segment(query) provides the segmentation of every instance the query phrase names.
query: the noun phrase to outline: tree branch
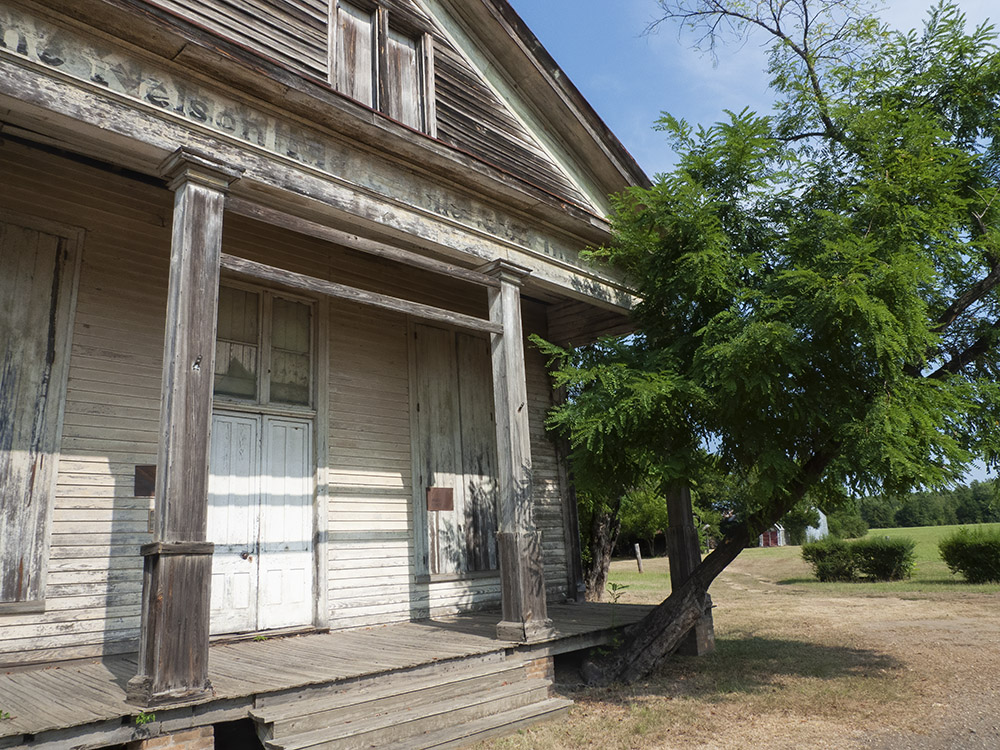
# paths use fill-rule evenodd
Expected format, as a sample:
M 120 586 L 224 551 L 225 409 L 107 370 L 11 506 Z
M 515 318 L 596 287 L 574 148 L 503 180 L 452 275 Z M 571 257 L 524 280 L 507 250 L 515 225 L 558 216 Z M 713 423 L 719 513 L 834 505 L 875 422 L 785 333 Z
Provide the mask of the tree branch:
M 932 332 L 938 334 L 944 331 L 962 314 L 1000 284 L 1000 259 L 993 259 L 993 264 L 989 273 L 982 279 L 968 289 L 953 302 L 938 318 Z
M 940 380 L 950 375 L 958 373 L 963 368 L 988 352 L 995 346 L 997 337 L 1000 333 L 1000 318 L 990 326 L 989 331 L 981 336 L 961 352 L 933 372 L 924 377 L 931 379 Z

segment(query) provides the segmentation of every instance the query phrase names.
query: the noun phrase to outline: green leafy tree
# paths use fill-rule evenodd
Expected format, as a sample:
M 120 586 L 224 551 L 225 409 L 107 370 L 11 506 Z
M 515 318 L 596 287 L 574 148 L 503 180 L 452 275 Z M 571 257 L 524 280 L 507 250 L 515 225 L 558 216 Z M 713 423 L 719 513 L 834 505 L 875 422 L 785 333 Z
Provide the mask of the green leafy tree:
M 702 613 L 709 585 L 751 540 L 807 497 L 826 508 L 847 489 L 858 495 L 945 484 L 959 478 L 976 455 L 996 465 L 1000 440 L 997 348 L 1000 341 L 1000 207 L 998 119 L 1000 108 L 1000 60 L 991 26 L 967 31 L 960 11 L 947 4 L 933 8 L 923 33 L 895 34 L 879 25 L 863 2 L 718 0 L 660 1 L 665 18 L 679 19 L 713 45 L 727 29 L 764 31 L 774 40 L 770 64 L 776 114 L 730 113 L 726 121 L 697 129 L 666 114 L 660 125 L 678 149 L 678 166 L 649 189 L 634 189 L 616 198 L 613 242 L 594 255 L 623 269 L 641 295 L 634 315 L 641 333 L 614 355 L 615 388 L 625 383 L 627 407 L 609 403 L 611 428 L 597 426 L 601 414 L 583 404 L 601 401 L 602 379 L 594 395 L 581 379 L 572 408 L 584 427 L 565 422 L 579 449 L 599 438 L 625 437 L 624 448 L 672 456 L 669 482 L 697 478 L 697 456 L 708 452 L 721 470 L 736 477 L 742 493 L 722 542 L 598 669 L 605 679 L 637 680 L 667 657 Z M 594 373 L 606 366 L 596 360 L 587 365 Z

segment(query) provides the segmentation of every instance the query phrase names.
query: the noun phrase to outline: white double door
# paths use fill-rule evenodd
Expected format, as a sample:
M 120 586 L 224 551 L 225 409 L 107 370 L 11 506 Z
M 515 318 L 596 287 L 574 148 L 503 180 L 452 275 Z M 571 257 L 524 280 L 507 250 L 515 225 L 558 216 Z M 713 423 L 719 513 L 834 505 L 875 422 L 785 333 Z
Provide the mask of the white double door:
M 211 585 L 211 630 L 212 634 L 254 631 L 311 624 L 313 619 L 313 560 L 314 492 L 311 420 L 217 412 L 213 416 L 210 462 L 208 539 L 215 543 Z

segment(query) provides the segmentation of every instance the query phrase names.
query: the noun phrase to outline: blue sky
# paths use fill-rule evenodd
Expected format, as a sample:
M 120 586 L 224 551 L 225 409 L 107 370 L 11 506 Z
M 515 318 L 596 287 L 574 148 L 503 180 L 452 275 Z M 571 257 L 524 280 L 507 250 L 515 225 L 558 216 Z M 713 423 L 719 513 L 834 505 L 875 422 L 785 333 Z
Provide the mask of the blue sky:
M 746 107 L 767 112 L 771 98 L 766 87 L 764 37 L 753 37 L 741 47 L 729 46 L 717 49 L 717 60 L 692 48 L 694 37 L 688 33 L 678 34 L 677 24 L 663 24 L 655 34 L 643 34 L 659 8 L 654 0 L 510 0 L 511 4 L 609 126 L 650 176 L 669 169 L 674 158 L 662 134 L 651 129 L 663 110 L 697 125 L 718 121 L 726 109 L 738 111 Z M 886 4 L 882 18 L 898 29 L 920 27 L 931 0 L 895 0 Z M 960 5 L 972 23 L 983 22 L 992 14 L 1000 22 L 1000 7 L 995 0 L 961 0 Z
M 655 34 L 643 33 L 659 10 L 655 0 L 510 0 L 511 4 L 590 103 L 650 176 L 671 169 L 673 154 L 663 135 L 651 128 L 664 110 L 693 124 L 709 124 L 722 118 L 724 109 L 738 111 L 746 107 L 762 112 L 768 111 L 772 98 L 767 89 L 765 49 L 768 39 L 754 36 L 743 45 L 717 48 L 715 59 L 692 48 L 693 36 L 679 33 L 676 24 L 662 24 Z M 899 30 L 921 27 L 931 0 L 893 0 L 884 4 L 881 18 Z M 1000 23 L 1000 7 L 995 0 L 961 0 L 959 4 L 971 24 L 980 24 L 992 16 Z M 987 475 L 981 466 L 968 477 L 980 480 Z

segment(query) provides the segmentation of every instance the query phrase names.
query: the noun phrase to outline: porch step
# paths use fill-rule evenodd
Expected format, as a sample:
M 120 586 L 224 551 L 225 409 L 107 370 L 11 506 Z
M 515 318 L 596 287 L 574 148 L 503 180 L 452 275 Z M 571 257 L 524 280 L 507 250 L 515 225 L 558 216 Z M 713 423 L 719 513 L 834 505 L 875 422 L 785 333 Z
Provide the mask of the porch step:
M 564 698 L 550 698 L 544 701 L 482 718 L 471 722 L 426 733 L 386 746 L 384 750 L 424 750 L 452 748 L 459 748 L 494 737 L 506 735 L 538 722 L 558 718 L 567 713 L 573 704 L 572 700 Z
M 454 666 L 447 670 L 431 669 L 409 673 L 388 673 L 359 684 L 342 686 L 340 691 L 322 693 L 305 699 L 259 708 L 251 712 L 266 750 L 339 750 L 395 746 L 410 748 L 435 747 L 456 747 L 490 735 L 512 730 L 526 723 L 565 709 L 571 702 L 548 698 L 551 684 L 548 680 L 529 677 L 522 660 L 509 660 L 491 664 L 476 663 L 467 667 Z

